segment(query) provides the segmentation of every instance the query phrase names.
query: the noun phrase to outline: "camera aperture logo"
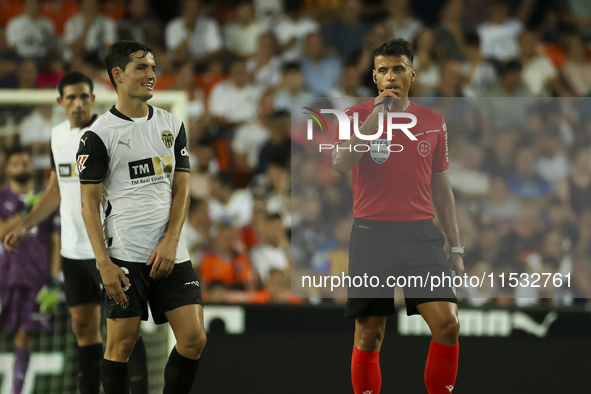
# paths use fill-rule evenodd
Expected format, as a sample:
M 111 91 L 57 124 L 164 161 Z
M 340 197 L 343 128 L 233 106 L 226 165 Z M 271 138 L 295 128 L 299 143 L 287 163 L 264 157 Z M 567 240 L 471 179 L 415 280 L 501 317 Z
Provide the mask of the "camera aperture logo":
M 376 163 L 380 164 L 386 160 L 390 153 L 402 152 L 404 148 L 401 144 L 395 144 L 391 143 L 394 130 L 400 130 L 412 141 L 417 141 L 417 139 L 410 131 L 417 123 L 417 119 L 414 114 L 399 112 L 388 112 L 386 119 L 386 129 L 387 139 L 380 138 L 384 131 L 384 113 L 380 112 L 378 116 L 378 123 L 374 134 L 368 135 L 363 134 L 358 130 L 363 123 L 359 123 L 359 114 L 356 112 L 348 115 L 345 111 L 333 109 L 320 109 L 320 112 L 308 107 L 302 107 L 311 112 L 302 112 L 312 118 L 307 120 L 307 140 L 313 140 L 314 120 L 322 132 L 328 131 L 328 125 L 322 114 L 328 113 L 337 116 L 339 132 L 338 138 L 341 142 L 351 139 L 351 129 L 360 140 L 367 141 L 371 141 L 369 144 L 365 143 L 353 145 L 346 147 L 339 147 L 339 143 L 333 144 L 319 144 L 319 153 L 323 150 L 331 150 L 336 146 L 337 150 L 342 149 L 350 151 L 352 149 L 357 152 L 370 152 L 372 157 Z M 410 122 L 394 123 L 396 119 L 410 119 Z

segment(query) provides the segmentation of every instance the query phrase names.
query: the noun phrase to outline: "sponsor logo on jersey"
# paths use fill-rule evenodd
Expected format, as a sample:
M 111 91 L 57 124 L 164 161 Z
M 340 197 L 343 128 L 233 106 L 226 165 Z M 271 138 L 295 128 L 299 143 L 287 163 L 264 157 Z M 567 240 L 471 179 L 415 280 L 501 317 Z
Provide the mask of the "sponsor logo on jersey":
M 167 156 L 165 157 L 156 157 L 130 162 L 128 162 L 130 178 L 133 180 L 163 174 L 172 173 L 172 156 Z
M 180 154 L 183 156 L 189 156 L 189 153 L 187 148 L 186 146 L 181 150 Z
M 88 154 L 83 154 L 85 155 L 78 155 L 77 160 L 78 169 L 78 173 L 80 173 L 87 167 L 84 165 L 87 160 L 89 156 Z
M 195 281 L 186 282 L 185 285 L 194 285 L 199 287 L 199 281 L 195 280 Z
M 128 139 L 128 142 L 126 143 L 122 141 L 118 140 L 118 145 L 123 145 L 127 146 L 131 151 L 131 148 L 129 144 L 130 144 L 131 139 Z
M 123 309 L 127 309 L 129 307 L 130 297 L 128 296 L 126 296 L 126 301 L 124 303 L 120 304 L 120 307 Z
M 166 130 L 161 133 L 161 137 L 164 144 L 167 148 L 173 147 L 172 146 L 174 142 L 174 137 L 171 131 Z
M 422 157 L 426 157 L 430 154 L 431 150 L 431 146 L 429 142 L 425 140 L 422 141 L 421 141 L 417 144 L 417 148 L 419 153 Z
M 453 391 L 454 387 L 453 385 L 447 385 L 449 386 L 445 386 L 448 391 L 451 392 Z
M 58 168 L 59 174 L 59 176 L 63 178 L 68 177 L 78 177 L 77 164 L 75 163 L 68 163 L 64 164 L 59 164 Z
M 83 144 L 85 147 L 86 140 L 89 138 L 87 137 L 85 138 L 81 138 L 81 140 L 80 140 Z

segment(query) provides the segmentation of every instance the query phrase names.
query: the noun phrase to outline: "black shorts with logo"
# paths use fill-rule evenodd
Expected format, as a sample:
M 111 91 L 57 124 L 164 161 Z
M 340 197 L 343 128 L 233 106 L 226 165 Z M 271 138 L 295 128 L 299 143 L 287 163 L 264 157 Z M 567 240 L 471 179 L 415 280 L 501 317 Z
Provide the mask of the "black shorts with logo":
M 66 300 L 66 304 L 71 307 L 92 303 L 99 304 L 102 302 L 102 280 L 94 259 L 88 260 L 76 260 L 67 258 L 62 256 L 62 269 L 64 276 L 64 289 Z
M 448 281 L 445 286 L 438 287 L 431 290 L 431 276 L 436 275 L 441 278 L 442 274 L 450 276 L 450 265 L 443 249 L 445 237 L 430 220 L 407 222 L 391 222 L 355 219 L 352 231 L 349 252 L 349 277 L 368 275 L 368 279 L 376 275 L 379 279 L 379 284 L 373 280 L 372 285 L 357 287 L 349 286 L 346 313 L 347 317 L 381 316 L 394 314 L 394 288 L 387 285 L 388 277 L 396 277 L 396 284 L 402 275 L 407 283 L 403 288 L 408 315 L 418 314 L 417 305 L 433 301 L 445 301 L 457 303 L 455 291 Z
M 112 262 L 122 268 L 132 285 L 125 292 L 128 298 L 128 304 L 119 305 L 113 300 L 109 298 L 104 290 L 103 295 L 107 318 L 125 318 L 141 316 L 142 320 L 148 320 L 147 302 L 149 302 L 152 315 L 156 324 L 162 324 L 167 322 L 165 312 L 187 305 L 196 304 L 202 305 L 200 286 L 195 272 L 190 261 L 175 264 L 171 274 L 167 277 L 155 279 L 149 276 L 152 266 L 148 266 L 144 263 L 127 262 L 112 258 Z

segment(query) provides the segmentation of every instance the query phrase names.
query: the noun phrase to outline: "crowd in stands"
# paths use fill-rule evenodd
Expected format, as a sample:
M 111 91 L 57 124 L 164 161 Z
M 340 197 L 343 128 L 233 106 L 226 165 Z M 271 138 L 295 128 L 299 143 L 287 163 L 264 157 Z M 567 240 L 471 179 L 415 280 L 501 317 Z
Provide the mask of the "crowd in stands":
M 513 272 L 573 272 L 570 289 L 540 289 L 536 294 L 515 289 L 463 289 L 475 303 L 522 303 L 584 303 L 591 298 L 591 103 L 586 97 L 591 94 L 591 2 L 583 0 L 184 0 L 166 2 L 142 0 L 54 0 L 0 0 L 0 89 L 54 89 L 65 71 L 80 71 L 92 77 L 96 91 L 112 90 L 102 59 L 111 44 L 122 39 L 140 41 L 153 49 L 157 67 L 157 90 L 182 90 L 188 94 L 187 125 L 191 162 L 191 201 L 186 232 L 195 269 L 199 276 L 206 302 L 301 303 L 324 296 L 322 289 L 290 289 L 293 274 L 328 275 L 347 271 L 349 235 L 353 221 L 351 179 L 333 171 L 325 154 L 320 157 L 302 141 L 303 118 L 292 119 L 292 99 L 307 99 L 312 107 L 327 108 L 342 97 L 372 97 L 377 95 L 372 76 L 372 48 L 391 38 L 403 38 L 413 44 L 417 77 L 409 96 L 445 115 L 449 130 L 450 180 L 457 199 L 459 227 L 468 252 L 465 262 L 469 274 Z M 46 105 L 23 111 L 0 111 L 0 128 L 17 125 L 15 133 L 2 132 L 0 142 L 5 146 L 20 142 L 35 154 L 35 167 L 44 172 L 49 166 L 49 132 L 63 117 L 59 108 Z M 321 302 L 343 302 L 347 295 L 342 291 Z

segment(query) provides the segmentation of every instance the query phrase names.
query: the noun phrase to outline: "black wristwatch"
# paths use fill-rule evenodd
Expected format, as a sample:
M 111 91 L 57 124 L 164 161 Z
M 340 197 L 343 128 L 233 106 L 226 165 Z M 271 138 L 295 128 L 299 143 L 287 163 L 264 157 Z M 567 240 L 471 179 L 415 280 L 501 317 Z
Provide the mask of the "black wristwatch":
M 459 253 L 464 259 L 466 256 L 466 247 L 464 246 L 460 246 L 462 247 L 451 247 L 450 249 L 450 253 Z

